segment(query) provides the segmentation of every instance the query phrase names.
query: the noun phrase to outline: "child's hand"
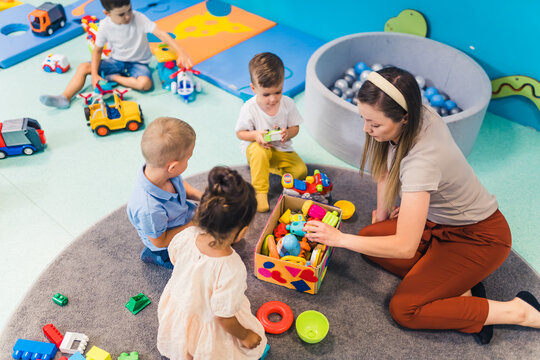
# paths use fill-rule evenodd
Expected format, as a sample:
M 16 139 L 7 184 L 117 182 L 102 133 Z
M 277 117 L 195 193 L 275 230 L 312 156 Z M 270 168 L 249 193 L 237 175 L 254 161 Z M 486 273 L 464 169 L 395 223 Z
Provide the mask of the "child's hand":
M 264 148 L 271 148 L 272 146 L 272 144 L 271 143 L 267 143 L 264 139 L 264 134 L 265 136 L 266 131 L 256 131 L 256 142 Z
M 286 128 L 281 130 L 281 141 L 282 143 L 290 139 L 291 138 L 290 135 L 289 128 Z
M 257 334 L 251 330 L 248 330 L 248 333 L 246 337 L 240 341 L 243 346 L 249 349 L 252 349 L 258 346 L 261 342 L 261 337 Z
M 188 69 L 192 69 L 193 63 L 192 59 L 186 51 L 182 50 L 178 53 L 178 54 L 176 62 L 178 67 L 180 68 L 184 67 Z
M 94 89 L 96 88 L 96 84 L 101 80 L 104 80 L 101 76 L 97 74 L 95 75 L 92 74 L 91 77 L 92 88 Z

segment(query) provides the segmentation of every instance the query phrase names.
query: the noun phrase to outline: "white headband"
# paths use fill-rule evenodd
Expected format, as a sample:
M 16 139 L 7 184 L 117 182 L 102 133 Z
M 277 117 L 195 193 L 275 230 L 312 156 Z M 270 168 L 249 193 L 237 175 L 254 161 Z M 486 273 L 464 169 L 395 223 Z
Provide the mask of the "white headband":
M 376 71 L 371 71 L 366 80 L 369 80 L 371 82 L 390 97 L 395 101 L 406 111 L 408 111 L 407 104 L 403 95 L 394 85 L 382 76 Z

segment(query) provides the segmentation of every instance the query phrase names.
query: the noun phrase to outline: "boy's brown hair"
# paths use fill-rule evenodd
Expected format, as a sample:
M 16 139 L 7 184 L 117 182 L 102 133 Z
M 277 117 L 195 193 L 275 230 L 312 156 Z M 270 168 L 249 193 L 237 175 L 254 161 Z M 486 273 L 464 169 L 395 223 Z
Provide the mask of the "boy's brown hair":
M 267 52 L 256 54 L 249 62 L 249 69 L 252 85 L 267 88 L 281 85 L 284 81 L 284 66 L 282 60 L 277 55 Z
M 109 12 L 114 9 L 122 7 L 131 4 L 131 0 L 101 0 L 101 3 L 104 9 Z
M 196 139 L 196 134 L 193 128 L 187 123 L 179 119 L 171 117 L 159 117 L 150 124 L 143 133 L 141 141 L 141 150 L 147 164 L 152 167 L 162 167 L 171 161 L 181 161 L 187 156 L 190 149 L 194 144 Z

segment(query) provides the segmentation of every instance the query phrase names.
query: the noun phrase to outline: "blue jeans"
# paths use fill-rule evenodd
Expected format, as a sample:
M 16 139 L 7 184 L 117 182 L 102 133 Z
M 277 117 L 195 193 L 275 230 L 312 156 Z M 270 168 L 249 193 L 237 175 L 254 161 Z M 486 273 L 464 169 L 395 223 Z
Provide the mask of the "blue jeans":
M 146 76 L 151 78 L 151 71 L 148 65 L 149 64 L 145 64 L 136 62 L 125 62 L 112 59 L 102 59 L 100 65 L 98 72 L 101 76 L 105 78 L 109 75 L 119 75 L 136 78 L 140 76 Z

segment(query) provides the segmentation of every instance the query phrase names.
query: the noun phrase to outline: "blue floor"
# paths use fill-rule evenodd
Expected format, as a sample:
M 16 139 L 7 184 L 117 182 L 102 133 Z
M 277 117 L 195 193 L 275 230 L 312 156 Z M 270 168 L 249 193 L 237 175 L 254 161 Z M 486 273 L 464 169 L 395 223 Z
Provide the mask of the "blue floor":
M 65 54 L 74 67 L 90 58 L 85 38 L 81 36 L 33 58 L 7 69 L 0 69 L 0 121 L 20 117 L 31 117 L 37 119 L 45 130 L 48 146 L 44 152 L 28 157 L 12 157 L 0 162 L 0 286 L 0 329 L 34 281 L 53 259 L 78 236 L 95 223 L 126 202 L 143 160 L 139 150 L 139 143 L 142 132 L 131 133 L 121 132 L 101 139 L 91 133 L 85 122 L 82 100 L 76 100 L 68 110 L 56 110 L 42 106 L 37 99 L 41 93 L 61 93 L 75 70 L 63 75 L 44 73 L 39 66 L 48 53 Z M 536 271 L 540 271 L 539 221 L 540 207 L 538 180 L 540 173 L 540 133 L 488 113 L 473 151 L 468 159 L 482 182 L 490 192 L 496 195 L 502 211 L 509 221 L 514 239 L 514 248 Z M 204 91 L 194 103 L 187 104 L 159 88 L 148 94 L 129 91 L 128 98 L 140 104 L 147 122 L 164 115 L 178 117 L 189 122 L 197 132 L 197 144 L 185 176 L 205 171 L 218 164 L 235 165 L 244 163 L 233 130 L 242 100 L 204 82 Z M 294 142 L 296 150 L 306 162 L 350 167 L 321 148 L 303 128 Z M 294 98 L 303 114 L 303 93 Z M 51 296 L 57 291 L 51 287 Z

